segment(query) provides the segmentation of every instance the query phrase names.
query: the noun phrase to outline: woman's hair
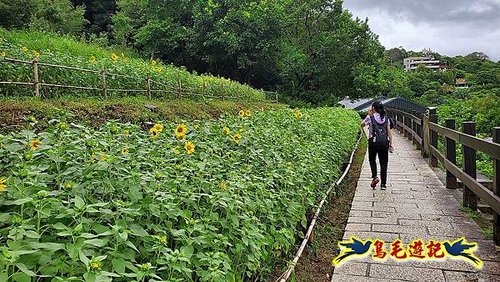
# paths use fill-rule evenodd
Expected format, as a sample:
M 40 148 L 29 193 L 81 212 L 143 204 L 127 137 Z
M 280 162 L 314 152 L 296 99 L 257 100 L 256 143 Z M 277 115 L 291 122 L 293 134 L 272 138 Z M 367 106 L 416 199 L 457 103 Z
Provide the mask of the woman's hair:
M 375 111 L 375 112 L 379 113 L 383 118 L 386 114 L 383 104 L 379 101 L 377 100 L 373 102 L 372 105 Z

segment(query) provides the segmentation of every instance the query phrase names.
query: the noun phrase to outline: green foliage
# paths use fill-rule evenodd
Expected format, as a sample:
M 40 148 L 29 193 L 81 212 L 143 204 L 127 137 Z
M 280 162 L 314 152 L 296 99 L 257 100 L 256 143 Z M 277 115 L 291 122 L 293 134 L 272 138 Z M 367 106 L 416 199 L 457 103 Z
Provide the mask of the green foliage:
M 107 89 L 132 89 L 147 90 L 146 78 L 150 77 L 153 81 L 151 88 L 157 90 L 164 90 L 164 92 L 154 91 L 153 95 L 157 97 L 171 97 L 177 94 L 180 80 L 184 93 L 193 93 L 197 95 L 235 97 L 240 97 L 244 100 L 262 100 L 266 97 L 262 92 L 228 79 L 214 77 L 209 75 L 197 76 L 183 69 L 160 63 L 156 61 L 144 61 L 129 51 L 116 49 L 108 49 L 81 42 L 69 37 L 59 36 L 52 33 L 32 32 L 15 32 L 0 30 L 0 52 L 6 52 L 5 56 L 29 61 L 38 56 L 40 62 L 57 64 L 85 68 L 98 71 L 104 66 L 107 73 L 127 75 L 137 79 L 111 75 L 106 76 Z M 42 83 L 59 84 L 101 88 L 100 73 L 85 73 L 40 66 L 39 78 Z M 14 65 L 1 62 L 0 81 L 32 81 L 33 74 L 32 65 Z M 70 93 L 77 96 L 100 95 L 99 89 L 87 92 L 57 89 L 41 86 L 41 93 L 49 98 Z M 22 96 L 31 95 L 32 91 L 23 87 L 2 86 L 2 95 L 8 96 L 17 95 Z M 110 96 L 130 95 L 130 92 L 124 93 L 109 91 Z M 140 95 L 146 95 L 144 91 Z
M 2 0 L 0 3 L 0 14 L 4 15 L 0 21 L 0 27 L 13 28 L 20 28 L 29 26 L 37 30 L 41 30 L 57 32 L 68 34 L 78 35 L 82 30 L 86 22 L 84 15 L 85 11 L 83 6 L 74 6 L 70 0 L 20 0 L 8 1 Z
M 41 133 L 28 130 L 0 136 L 0 203 L 2 207 L 0 214 L 0 277 L 16 276 L 27 280 L 51 277 L 55 280 L 116 281 L 145 280 L 191 281 L 240 281 L 251 277 L 263 279 L 273 268 L 273 263 L 278 256 L 289 253 L 295 242 L 295 232 L 298 224 L 306 226 L 305 212 L 316 205 L 318 200 L 325 192 L 325 186 L 339 176 L 342 164 L 354 145 L 358 129 L 358 116 L 354 112 L 340 109 L 323 108 L 303 111 L 303 116 L 291 110 L 245 113 L 244 117 L 228 116 L 217 120 L 188 122 L 184 139 L 175 138 L 176 124 L 154 125 L 155 130 L 144 130 L 135 125 L 110 122 L 98 130 L 54 120 L 51 127 Z M 195 145 L 194 152 L 188 153 L 188 141 Z

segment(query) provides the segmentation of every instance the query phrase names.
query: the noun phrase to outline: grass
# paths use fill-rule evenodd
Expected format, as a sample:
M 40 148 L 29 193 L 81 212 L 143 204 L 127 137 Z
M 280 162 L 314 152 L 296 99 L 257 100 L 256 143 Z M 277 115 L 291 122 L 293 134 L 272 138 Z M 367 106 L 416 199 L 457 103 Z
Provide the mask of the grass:
M 116 120 L 138 124 L 145 122 L 160 120 L 175 121 L 182 119 L 195 120 L 199 119 L 216 118 L 225 114 L 235 114 L 241 109 L 261 110 L 266 109 L 283 108 L 287 105 L 265 102 L 255 102 L 220 100 L 195 101 L 188 99 L 174 99 L 170 100 L 154 99 L 150 100 L 142 97 L 133 97 L 115 98 L 107 100 L 92 97 L 80 98 L 63 97 L 58 99 L 16 98 L 6 98 L 0 99 L 0 132 L 16 131 L 29 123 L 33 117 L 37 120 L 36 128 L 41 129 L 48 127 L 52 119 L 59 119 L 68 122 L 82 123 L 96 127 L 110 120 Z
M 33 66 L 25 64 L 13 64 L 6 62 L 4 58 L 18 59 L 28 61 L 32 61 L 36 56 L 40 63 L 48 63 L 83 68 L 100 72 L 101 67 L 105 67 L 107 89 L 147 90 L 147 78 L 152 78 L 151 89 L 162 90 L 151 93 L 158 98 L 166 98 L 176 95 L 180 86 L 184 94 L 188 93 L 198 97 L 202 95 L 209 96 L 239 97 L 243 100 L 260 101 L 265 100 L 266 96 L 263 91 L 254 89 L 247 85 L 224 78 L 191 73 L 184 68 L 171 65 L 166 65 L 157 60 L 143 59 L 129 50 L 104 48 L 78 40 L 74 38 L 45 32 L 33 31 L 9 31 L 0 28 L 0 81 L 19 82 L 33 82 Z M 91 73 L 72 70 L 63 70 L 58 68 L 40 65 L 39 70 L 39 79 L 40 83 L 100 88 L 102 84 L 100 73 Z M 42 85 L 40 89 L 41 95 L 52 98 L 66 95 L 70 92 L 72 96 L 97 96 L 102 94 L 97 90 L 75 90 L 61 89 Z M 31 95 L 33 91 L 32 87 L 9 85 L 2 85 L 0 89 L 0 97 L 20 97 Z M 109 91 L 108 94 L 117 97 L 129 96 L 130 92 Z M 117 76 L 111 74 L 126 75 L 134 78 Z
M 465 213 L 468 218 L 475 221 L 477 223 L 485 237 L 485 238 L 490 240 L 493 239 L 493 225 L 492 225 L 490 220 L 481 213 L 479 211 L 475 211 L 471 209 L 468 207 L 460 207 L 459 210 Z

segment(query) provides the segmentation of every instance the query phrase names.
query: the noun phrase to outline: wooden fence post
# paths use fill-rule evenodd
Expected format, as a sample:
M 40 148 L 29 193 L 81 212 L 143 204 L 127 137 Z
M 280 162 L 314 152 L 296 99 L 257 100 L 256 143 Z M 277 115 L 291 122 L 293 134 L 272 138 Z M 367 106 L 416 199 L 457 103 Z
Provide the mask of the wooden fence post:
M 430 136 L 430 145 L 436 148 L 437 150 L 438 146 L 438 136 L 437 132 L 435 132 L 429 129 Z M 435 107 L 433 108 L 429 108 L 429 122 L 436 123 L 437 125 L 438 121 L 438 118 L 436 109 Z M 429 151 L 430 159 L 430 164 L 433 168 L 438 166 L 438 160 L 434 155 L 430 153 L 430 149 Z
M 224 101 L 225 96 L 224 93 L 225 95 L 224 90 L 224 84 L 222 80 L 221 83 L 221 99 Z
M 494 164 L 493 171 L 494 175 L 493 182 L 493 192 L 495 195 L 500 196 L 500 160 L 498 159 L 494 159 Z M 500 214 L 496 213 L 494 213 L 493 232 L 493 239 L 496 245 L 500 247 Z M 493 135 L 492 133 L 494 143 L 500 143 L 500 127 L 495 127 L 493 130 Z
M 182 96 L 182 81 L 179 77 L 178 82 L 178 98 L 181 98 Z
M 408 137 L 408 133 L 405 126 L 407 126 L 407 119 L 408 119 L 406 115 L 404 113 L 403 115 L 403 126 L 404 124 L 403 129 L 403 136 L 407 138 Z
M 446 142 L 446 158 L 451 162 L 456 165 L 456 142 L 452 139 L 447 137 L 445 138 Z M 447 169 L 446 174 L 446 188 L 452 189 L 456 189 L 457 187 L 457 180 L 455 176 L 449 171 Z M 450 129 L 455 130 L 456 125 L 454 119 L 446 119 L 445 122 L 445 126 Z
M 427 158 L 429 155 L 429 113 L 427 110 L 427 112 L 423 114 L 422 133 L 422 143 L 423 141 L 422 148 L 422 157 Z
M 101 68 L 101 85 L 102 93 L 105 98 L 107 98 L 107 94 L 106 79 L 104 64 Z
M 416 134 L 417 131 L 416 126 L 416 122 L 412 117 L 411 122 L 411 127 L 413 132 L 411 134 L 411 139 L 414 146 L 415 146 L 417 142 L 416 141 L 414 134 Z M 415 118 L 416 116 L 416 110 L 412 110 L 412 114 Z
M 153 98 L 152 97 L 151 88 L 151 78 L 149 77 L 148 76 L 146 80 L 147 82 L 147 91 L 149 99 Z
M 476 180 L 477 177 L 476 172 L 476 150 L 465 145 L 462 145 L 463 159 L 463 171 Z M 469 188 L 464 185 L 463 201 L 463 205 L 473 210 L 477 210 L 477 197 Z M 476 135 L 475 122 L 463 122 L 462 129 L 463 133 L 468 134 L 474 136 Z
M 205 98 L 207 94 L 207 84 L 205 80 L 203 82 L 203 88 L 202 97 Z
M 33 65 L 34 83 L 34 89 L 35 97 L 39 97 L 40 95 L 39 89 L 40 87 L 39 82 L 38 65 L 38 59 L 36 56 L 33 61 Z
M 278 91 L 277 93 L 276 91 L 276 103 L 279 103 Z
M 420 120 L 420 123 L 417 124 L 417 134 L 423 142 L 422 126 L 423 122 L 424 115 L 420 112 L 418 112 L 418 116 Z M 417 143 L 417 148 L 421 151 L 422 157 L 423 155 L 423 148 L 421 143 Z

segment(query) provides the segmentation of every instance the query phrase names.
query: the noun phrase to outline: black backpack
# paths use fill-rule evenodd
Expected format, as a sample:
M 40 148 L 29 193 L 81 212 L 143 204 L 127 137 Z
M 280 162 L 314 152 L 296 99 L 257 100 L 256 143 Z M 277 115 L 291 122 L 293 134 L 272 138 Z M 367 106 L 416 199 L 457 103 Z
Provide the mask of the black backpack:
M 370 115 L 371 122 L 373 134 L 372 142 L 376 145 L 383 146 L 387 146 L 388 144 L 388 139 L 387 124 L 389 119 L 390 118 L 386 117 L 384 123 L 382 124 L 377 123 L 372 115 Z

